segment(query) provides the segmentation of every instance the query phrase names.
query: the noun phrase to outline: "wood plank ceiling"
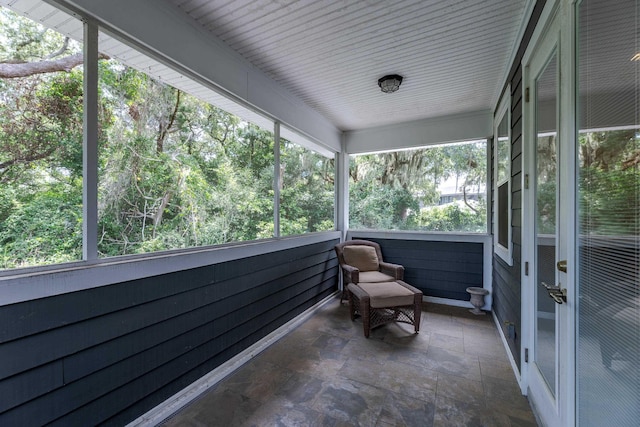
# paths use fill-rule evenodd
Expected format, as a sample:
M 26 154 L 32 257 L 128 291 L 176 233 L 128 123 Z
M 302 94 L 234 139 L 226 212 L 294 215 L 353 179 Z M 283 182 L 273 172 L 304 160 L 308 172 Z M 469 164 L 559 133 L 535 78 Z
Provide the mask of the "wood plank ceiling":
M 519 31 L 526 23 L 525 16 L 531 0 L 365 0 L 312 1 L 308 0 L 169 0 L 179 9 L 285 88 L 324 115 L 342 130 L 354 130 L 415 120 L 490 109 L 494 107 L 502 87 Z M 392 94 L 381 93 L 376 80 L 387 74 L 399 74 L 405 77 L 399 91 Z

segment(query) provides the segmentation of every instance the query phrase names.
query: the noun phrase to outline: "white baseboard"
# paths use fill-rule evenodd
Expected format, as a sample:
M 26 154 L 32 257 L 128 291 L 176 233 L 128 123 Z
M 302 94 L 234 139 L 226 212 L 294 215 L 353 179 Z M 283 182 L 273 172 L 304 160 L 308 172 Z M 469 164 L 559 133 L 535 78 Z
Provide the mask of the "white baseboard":
M 129 423 L 126 427 L 144 427 L 157 425 L 181 409 L 253 358 L 281 338 L 289 333 L 309 318 L 324 305 L 335 298 L 336 292 L 331 295 L 280 327 L 254 344 L 205 375 L 138 418 Z

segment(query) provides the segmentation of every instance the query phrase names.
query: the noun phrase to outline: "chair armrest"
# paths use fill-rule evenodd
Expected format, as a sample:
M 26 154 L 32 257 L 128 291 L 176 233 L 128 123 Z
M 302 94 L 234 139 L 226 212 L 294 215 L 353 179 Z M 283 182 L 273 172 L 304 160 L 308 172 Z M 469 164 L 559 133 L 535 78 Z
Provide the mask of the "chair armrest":
M 401 281 L 398 282 L 398 284 L 411 291 L 414 293 L 419 293 L 422 297 L 423 293 L 421 290 L 420 290 L 410 285 L 405 282 Z
M 414 293 L 414 304 L 417 311 L 423 302 L 423 292 L 420 290 L 400 280 L 400 281 L 396 282 L 401 286 L 409 290 Z
M 380 271 L 384 273 L 393 276 L 397 280 L 403 280 L 404 276 L 404 268 L 402 265 L 389 263 L 385 262 L 379 262 Z
M 350 265 L 346 264 L 344 264 L 340 267 L 342 267 L 344 278 L 345 283 L 356 283 L 356 285 L 359 281 L 359 269 Z
M 370 298 L 369 294 L 364 290 L 357 285 L 352 283 L 348 286 L 348 290 L 355 295 L 358 300 L 363 301 L 369 300 Z

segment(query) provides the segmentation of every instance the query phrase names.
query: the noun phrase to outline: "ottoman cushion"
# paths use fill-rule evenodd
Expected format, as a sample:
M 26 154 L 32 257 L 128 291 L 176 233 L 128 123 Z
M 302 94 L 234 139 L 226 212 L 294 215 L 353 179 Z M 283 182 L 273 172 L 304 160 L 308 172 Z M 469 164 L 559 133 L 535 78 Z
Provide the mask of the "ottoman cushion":
M 383 282 L 379 283 L 359 283 L 358 286 L 364 290 L 370 297 L 370 306 L 373 308 L 381 308 L 403 306 L 412 305 L 414 302 L 414 292 L 402 286 L 395 282 Z

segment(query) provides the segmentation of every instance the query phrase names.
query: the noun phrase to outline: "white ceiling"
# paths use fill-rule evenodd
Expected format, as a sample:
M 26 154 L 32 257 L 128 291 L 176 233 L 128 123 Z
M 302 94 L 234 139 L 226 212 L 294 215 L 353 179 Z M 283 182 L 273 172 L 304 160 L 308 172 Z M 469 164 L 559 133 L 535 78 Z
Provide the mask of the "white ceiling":
M 325 116 L 342 130 L 354 130 L 427 118 L 492 109 L 502 88 L 511 57 L 521 29 L 525 23 L 531 0 L 337 0 L 168 0 L 189 16 L 275 81 Z M 381 93 L 376 80 L 387 74 L 399 74 L 405 77 L 399 91 L 392 94 Z

